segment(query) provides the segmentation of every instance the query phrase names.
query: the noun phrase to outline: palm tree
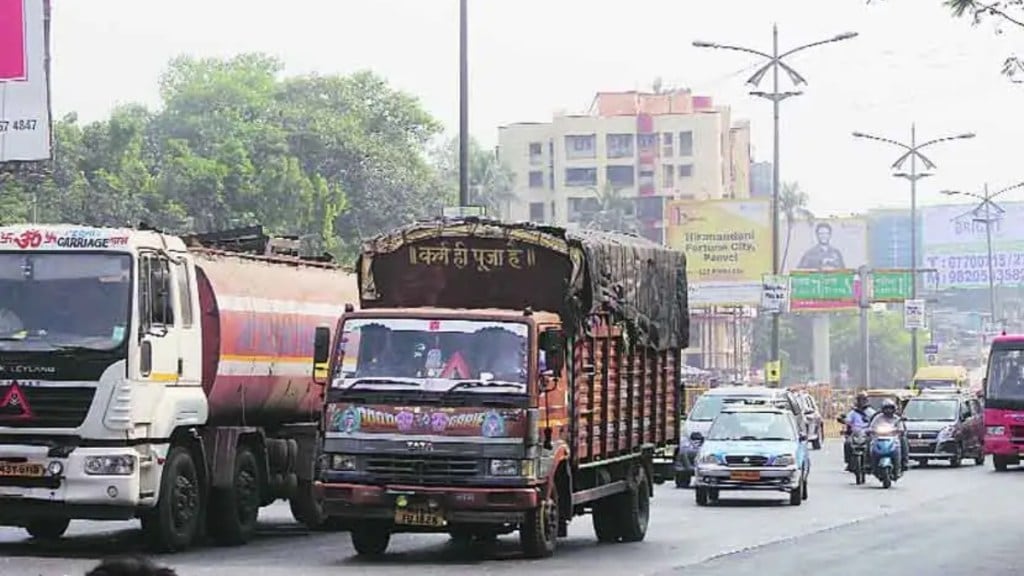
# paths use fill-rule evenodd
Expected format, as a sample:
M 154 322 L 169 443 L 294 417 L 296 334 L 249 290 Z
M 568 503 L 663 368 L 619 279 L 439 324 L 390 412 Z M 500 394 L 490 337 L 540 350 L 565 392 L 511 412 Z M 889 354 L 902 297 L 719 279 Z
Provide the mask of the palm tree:
M 636 217 L 635 201 L 631 198 L 623 197 L 620 190 L 616 188 L 607 182 L 600 190 L 594 189 L 596 204 L 595 209 L 581 214 L 580 224 L 587 228 L 626 233 L 638 233 L 639 227 Z
M 809 198 L 796 182 L 783 183 L 779 198 L 779 209 L 786 222 L 786 238 L 782 253 L 780 265 L 780 272 L 785 269 L 793 228 L 797 221 L 805 220 L 809 225 L 813 225 L 814 215 L 806 206 Z

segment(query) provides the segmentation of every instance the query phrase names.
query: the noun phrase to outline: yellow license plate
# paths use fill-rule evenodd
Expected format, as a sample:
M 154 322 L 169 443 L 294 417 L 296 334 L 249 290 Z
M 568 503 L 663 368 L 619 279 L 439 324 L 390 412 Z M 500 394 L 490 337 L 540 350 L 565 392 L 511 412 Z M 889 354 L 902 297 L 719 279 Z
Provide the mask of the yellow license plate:
M 441 527 L 447 525 L 442 512 L 425 509 L 415 508 L 398 508 L 395 513 L 395 523 L 402 525 L 424 527 Z
M 732 471 L 730 474 L 730 479 L 736 481 L 756 481 L 760 480 L 761 476 L 759 471 Z
M 18 463 L 0 463 L 0 477 L 41 477 L 45 475 L 45 467 L 40 464 Z

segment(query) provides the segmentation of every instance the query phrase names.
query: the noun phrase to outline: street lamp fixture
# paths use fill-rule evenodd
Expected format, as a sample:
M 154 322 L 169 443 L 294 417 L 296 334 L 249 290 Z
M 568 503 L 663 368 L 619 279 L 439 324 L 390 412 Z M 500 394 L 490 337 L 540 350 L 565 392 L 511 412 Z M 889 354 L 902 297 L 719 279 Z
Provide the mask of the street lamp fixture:
M 977 135 L 972 132 L 932 139 L 919 144 L 916 135 L 916 125 L 912 123 L 910 145 L 893 139 L 877 136 L 857 131 L 851 133 L 853 137 L 881 142 L 901 148 L 905 152 L 890 166 L 894 170 L 900 170 L 907 160 L 910 159 L 910 170 L 895 172 L 894 176 L 906 179 L 910 182 L 911 194 L 911 270 L 912 282 L 911 299 L 917 299 L 918 270 L 917 265 L 917 180 L 933 175 L 929 172 L 918 172 L 917 161 L 921 161 L 925 168 L 932 171 L 936 169 L 935 163 L 921 152 L 924 149 L 939 143 L 957 140 L 972 139 Z M 911 330 L 911 378 L 916 371 L 918 366 L 918 334 L 916 328 Z
M 854 38 L 859 34 L 855 32 L 845 32 L 830 38 L 802 45 L 784 52 L 779 51 L 778 26 L 773 24 L 772 35 L 772 49 L 770 53 L 750 48 L 704 41 L 693 41 L 693 47 L 741 52 L 758 56 L 767 61 L 750 76 L 746 83 L 756 88 L 768 72 L 772 73 L 772 91 L 751 91 L 751 95 L 770 100 L 773 105 L 773 175 L 771 208 L 772 218 L 772 268 L 774 276 L 780 274 L 779 234 L 780 180 L 780 105 L 783 100 L 802 94 L 798 91 L 781 91 L 779 84 L 779 71 L 784 71 L 795 85 L 807 84 L 807 80 L 783 60 L 787 57 L 810 48 Z M 773 313 L 772 320 L 771 353 L 770 358 L 773 363 L 778 362 L 780 357 L 779 342 L 779 313 Z

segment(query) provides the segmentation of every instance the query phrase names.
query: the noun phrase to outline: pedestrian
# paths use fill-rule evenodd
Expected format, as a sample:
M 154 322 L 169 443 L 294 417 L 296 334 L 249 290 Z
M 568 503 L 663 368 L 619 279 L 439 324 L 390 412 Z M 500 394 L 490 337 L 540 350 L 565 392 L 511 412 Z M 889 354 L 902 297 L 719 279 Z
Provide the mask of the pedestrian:
M 173 569 L 165 567 L 159 567 L 148 559 L 140 556 L 127 556 L 105 559 L 84 576 L 179 576 Z

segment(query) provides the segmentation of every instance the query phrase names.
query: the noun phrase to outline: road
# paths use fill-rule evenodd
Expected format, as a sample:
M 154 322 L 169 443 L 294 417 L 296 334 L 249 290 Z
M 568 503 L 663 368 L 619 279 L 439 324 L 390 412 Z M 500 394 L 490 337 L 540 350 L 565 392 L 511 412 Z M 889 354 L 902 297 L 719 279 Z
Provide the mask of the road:
M 941 464 L 914 470 L 890 491 L 882 490 L 873 478 L 863 487 L 854 486 L 849 475 L 841 472 L 841 445 L 832 440 L 822 452 L 814 452 L 809 499 L 800 507 L 789 507 L 767 495 L 742 495 L 717 507 L 697 508 L 691 490 L 678 490 L 669 484 L 657 487 L 647 541 L 635 544 L 597 545 L 588 518 L 578 518 L 554 558 L 543 561 L 546 576 L 584 573 L 619 575 L 697 576 L 799 573 L 862 574 L 867 565 L 883 566 L 890 576 L 933 574 L 1011 574 L 1011 562 L 1020 562 L 1020 519 L 1024 514 L 1024 499 L 1019 498 L 1024 472 L 994 473 L 990 466 L 950 469 Z M 286 505 L 265 509 L 259 539 L 241 548 L 203 548 L 158 560 L 175 568 L 181 576 L 334 576 L 342 570 L 349 574 L 396 575 L 414 568 L 417 575 L 490 574 L 521 574 L 526 562 L 517 556 L 515 535 L 507 536 L 490 548 L 468 552 L 451 545 L 445 536 L 396 535 L 384 561 L 368 562 L 355 559 L 347 534 L 309 534 L 292 524 Z M 17 529 L 0 528 L 0 575 L 37 576 L 82 575 L 103 556 L 140 550 L 138 528 L 132 523 L 105 524 L 78 522 L 67 539 L 51 547 L 32 543 Z

